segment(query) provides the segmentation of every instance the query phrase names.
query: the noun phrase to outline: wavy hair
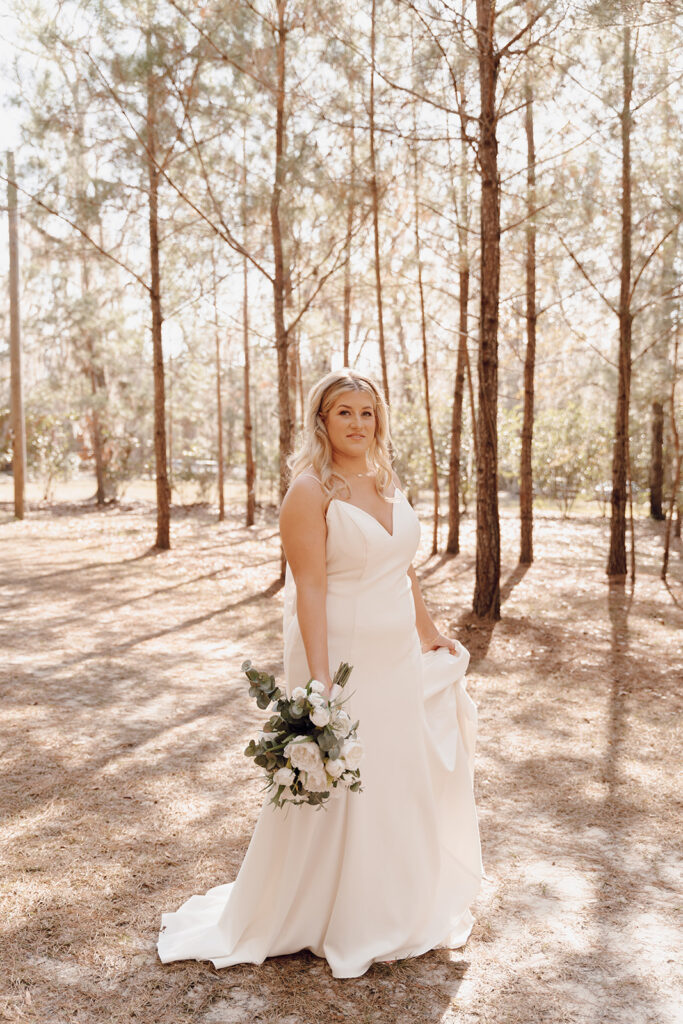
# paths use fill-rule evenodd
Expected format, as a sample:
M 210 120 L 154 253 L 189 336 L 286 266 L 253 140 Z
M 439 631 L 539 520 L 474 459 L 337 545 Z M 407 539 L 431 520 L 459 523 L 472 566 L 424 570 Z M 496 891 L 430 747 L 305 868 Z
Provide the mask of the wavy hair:
M 375 435 L 367 453 L 368 469 L 374 469 L 376 477 L 376 488 L 380 496 L 390 501 L 384 493 L 392 478 L 391 443 L 387 405 L 381 391 L 371 379 L 345 366 L 342 370 L 329 372 L 309 390 L 302 439 L 299 449 L 288 460 L 292 480 L 312 468 L 320 480 L 327 498 L 331 499 L 338 492 L 343 490 L 350 497 L 350 489 L 346 478 L 333 468 L 332 447 L 327 431 L 325 419 L 336 399 L 345 391 L 365 392 L 370 396 L 375 414 Z

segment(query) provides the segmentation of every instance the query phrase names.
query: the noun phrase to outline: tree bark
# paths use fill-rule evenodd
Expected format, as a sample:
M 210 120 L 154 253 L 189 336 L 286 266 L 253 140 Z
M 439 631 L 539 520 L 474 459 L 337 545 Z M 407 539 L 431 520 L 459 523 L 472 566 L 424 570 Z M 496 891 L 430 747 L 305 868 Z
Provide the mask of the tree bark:
M 147 73 L 146 156 L 148 176 L 148 214 L 150 261 L 150 298 L 152 318 L 154 393 L 154 429 L 157 509 L 156 548 L 164 550 L 170 549 L 170 491 L 167 469 L 164 366 L 162 336 L 161 280 L 160 273 L 158 211 L 159 175 L 157 156 L 157 88 L 154 73 L 150 68 Z
M 288 351 L 289 341 L 285 318 L 286 287 L 283 240 L 280 205 L 286 174 L 285 161 L 286 137 L 285 107 L 286 97 L 286 43 L 288 31 L 286 24 L 286 14 L 287 0 L 277 0 L 277 78 L 276 101 L 275 162 L 274 179 L 270 207 L 274 264 L 273 292 L 274 296 L 274 313 L 278 374 L 279 446 L 279 498 L 281 503 L 286 493 L 288 484 L 287 458 L 292 448 L 292 427 L 290 397 Z M 284 573 L 284 553 L 281 559 L 281 568 Z
M 468 147 L 465 85 L 461 83 L 459 108 L 460 114 L 460 175 L 459 202 L 454 198 L 454 206 L 458 219 L 459 281 L 459 323 L 458 346 L 452 410 L 449 464 L 449 497 L 448 534 L 445 551 L 450 554 L 459 554 L 460 500 L 462 437 L 462 417 L 465 374 L 467 370 L 472 412 L 472 430 L 474 435 L 476 428 L 476 422 L 469 362 L 468 343 L 468 321 L 470 274 L 468 233 L 469 223 L 468 166 Z
M 375 86 L 376 64 L 376 0 L 372 0 L 371 17 L 371 57 L 369 115 L 369 139 L 371 176 L 370 181 L 373 221 L 374 263 L 378 324 L 378 336 L 383 385 L 385 399 L 389 404 L 389 388 L 384 331 L 382 282 L 380 258 L 379 215 L 379 194 L 377 176 L 377 164 L 375 134 Z
M 473 602 L 474 613 L 483 618 L 496 619 L 500 618 L 500 531 L 497 486 L 497 417 L 498 355 L 497 351 L 500 273 L 500 185 L 497 156 L 497 123 L 496 94 L 499 60 L 494 45 L 495 0 L 477 0 L 477 32 L 479 77 L 481 97 L 479 160 L 481 172 L 481 208 L 480 212 L 481 266 L 480 327 L 478 366 L 477 477 L 476 581 Z
M 526 317 L 527 339 L 524 367 L 524 399 L 520 465 L 520 564 L 529 564 L 533 563 L 533 501 L 532 448 L 534 417 L 534 386 L 537 312 L 536 305 L 536 225 L 534 212 L 536 205 L 536 180 L 533 95 L 531 83 L 528 76 L 525 85 L 525 127 L 527 148 L 527 218 L 525 230 L 526 254 Z
M 95 464 L 96 488 L 96 503 L 99 507 L 105 503 L 106 495 L 102 434 L 98 404 L 98 394 L 100 383 L 104 384 L 104 374 L 97 364 L 96 345 L 91 323 L 87 323 L 85 334 L 86 359 L 84 359 L 83 371 L 89 382 L 92 400 L 90 408 L 90 424 L 91 442 Z M 81 215 L 88 224 L 88 214 L 87 188 L 88 176 L 86 161 L 84 105 L 76 85 L 73 95 L 74 105 L 77 115 L 75 131 L 76 141 L 76 185 Z M 91 251 L 85 242 L 80 245 L 80 274 L 81 296 L 87 319 L 89 319 L 88 299 L 91 287 L 90 260 Z
M 242 266 L 243 280 L 242 328 L 244 369 L 243 376 L 243 429 L 245 460 L 245 475 L 246 495 L 245 524 L 248 528 L 255 523 L 256 503 L 256 492 L 255 488 L 256 472 L 254 457 L 254 441 L 251 408 L 250 357 L 249 322 L 248 261 L 245 253 Z M 246 145 L 246 125 L 242 140 L 242 226 L 244 242 L 246 245 L 247 233 L 247 168 Z
M 98 406 L 98 380 L 100 376 L 96 363 L 95 343 L 92 332 L 89 327 L 86 333 L 86 345 L 88 357 L 88 364 L 85 370 L 90 386 L 92 401 L 90 413 L 91 441 L 95 463 L 96 485 L 96 503 L 99 507 L 105 503 L 106 497 L 102 435 Z M 82 253 L 80 262 L 81 276 L 81 296 L 85 300 L 90 290 L 90 271 L 87 253 Z
M 462 265 L 459 274 L 459 337 L 452 411 L 450 456 L 449 463 L 449 529 L 446 550 L 449 554 L 457 554 L 460 550 L 459 537 L 460 515 L 460 468 L 462 444 L 462 414 L 464 395 L 464 386 L 466 365 L 468 361 L 467 342 L 469 287 L 470 270 L 468 265 Z
M 662 508 L 663 498 L 664 474 L 663 443 L 664 410 L 662 402 L 654 401 L 652 405 L 650 482 L 650 517 L 661 522 L 665 517 Z
M 351 127 L 349 184 L 347 195 L 347 213 L 343 297 L 343 363 L 345 367 L 349 366 L 352 282 L 351 273 L 351 250 L 355 213 L 355 127 L 352 121 Z
M 439 492 L 438 471 L 431 410 L 426 322 L 419 224 L 419 172 L 417 146 L 415 141 L 414 160 L 414 226 L 416 258 L 417 262 L 422 346 L 422 361 L 426 418 L 432 479 L 433 499 L 433 526 L 431 555 L 435 555 L 438 551 L 439 503 Z
M 18 221 L 14 153 L 9 151 L 7 155 L 8 171 L 9 255 L 10 315 L 10 378 L 12 441 L 12 461 L 14 504 L 14 515 L 16 519 L 23 519 L 25 514 L 26 446 L 25 421 L 23 399 L 20 303 L 19 250 Z
M 622 167 L 621 224 L 621 265 L 620 276 L 618 385 L 613 452 L 610 539 L 607 574 L 611 576 L 625 576 L 627 570 L 626 557 L 626 516 L 628 463 L 628 442 L 631 369 L 632 311 L 631 306 L 632 248 L 631 157 L 630 153 L 631 131 L 631 105 L 634 71 L 634 54 L 631 47 L 631 28 L 625 24 L 623 32 L 623 101 L 621 115 Z
M 678 501 L 681 478 L 683 456 L 677 422 L 676 409 L 676 388 L 678 373 L 679 327 L 677 323 L 674 329 L 674 338 L 670 400 L 670 415 L 674 454 L 673 478 L 672 482 L 668 513 L 666 520 L 661 578 L 666 581 L 668 570 L 672 525 L 675 537 L 680 537 L 680 509 Z M 674 511 L 676 511 L 676 519 L 674 524 Z
M 216 404 L 217 455 L 218 467 L 218 488 L 219 510 L 218 521 L 223 522 L 225 518 L 224 473 L 223 421 L 221 375 L 220 340 L 217 288 L 218 287 L 216 267 L 215 254 L 212 250 L 214 324 L 215 354 Z
M 168 367 L 168 402 L 166 403 L 168 415 L 167 419 L 168 423 L 167 432 L 167 457 L 169 488 L 169 492 L 172 500 L 173 480 L 173 375 L 173 357 L 169 354 Z

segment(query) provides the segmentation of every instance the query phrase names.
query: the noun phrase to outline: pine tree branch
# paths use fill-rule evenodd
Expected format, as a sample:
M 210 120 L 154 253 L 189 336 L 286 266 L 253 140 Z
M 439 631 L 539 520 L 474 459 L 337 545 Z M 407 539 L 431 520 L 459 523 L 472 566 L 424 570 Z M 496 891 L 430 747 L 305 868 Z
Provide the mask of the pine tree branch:
M 150 285 L 138 274 L 120 259 L 104 248 L 97 242 L 82 228 L 67 216 L 46 203 L 36 195 L 24 188 L 17 182 L 0 173 L 0 180 L 12 185 L 32 202 L 40 208 L 68 225 L 79 234 L 98 252 L 103 256 L 113 262 L 131 276 L 150 294 Z
M 566 243 L 559 232 L 557 236 L 563 247 L 588 283 L 601 298 L 612 312 L 618 316 L 618 309 L 604 294 L 592 279 L 580 261 Z
M 640 269 L 633 282 L 629 295 L 629 305 L 632 300 L 637 286 L 644 271 L 652 259 L 663 244 L 678 228 L 683 222 L 683 215 L 676 222 L 663 236 L 646 257 Z
M 220 61 L 229 65 L 269 92 L 275 95 L 276 89 L 274 85 L 237 61 L 220 47 L 208 33 L 187 14 L 175 0 L 166 0 L 176 11 L 213 50 Z M 253 12 L 259 14 L 272 30 L 274 25 L 250 5 L 247 4 Z

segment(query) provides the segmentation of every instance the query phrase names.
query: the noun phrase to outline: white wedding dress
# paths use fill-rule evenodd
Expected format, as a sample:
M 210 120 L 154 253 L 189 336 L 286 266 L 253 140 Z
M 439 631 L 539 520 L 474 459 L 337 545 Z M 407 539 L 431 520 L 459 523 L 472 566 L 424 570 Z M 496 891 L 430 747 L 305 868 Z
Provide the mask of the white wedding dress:
M 164 963 L 184 959 L 210 960 L 218 968 L 308 949 L 327 960 L 335 978 L 362 976 L 373 962 L 415 956 L 438 946 L 455 948 L 465 944 L 473 922 L 468 907 L 479 888 L 482 871 L 472 775 L 477 712 L 462 682 L 470 656 L 460 644 L 455 655 L 443 648 L 423 654 L 415 626 L 415 607 L 407 571 L 418 548 L 419 520 L 404 495 L 397 490 L 391 535 L 373 516 L 351 503 L 333 498 L 327 510 L 327 622 L 331 672 L 344 660 L 354 667 L 344 692 L 351 695 L 346 705 L 364 747 L 361 793 L 345 791 L 320 809 L 305 805 L 277 809 L 265 800 L 236 880 L 191 897 L 177 912 L 163 914 L 157 952 Z M 288 692 L 310 678 L 297 617 L 295 584 L 288 568 L 286 577 L 284 619 L 285 684 Z

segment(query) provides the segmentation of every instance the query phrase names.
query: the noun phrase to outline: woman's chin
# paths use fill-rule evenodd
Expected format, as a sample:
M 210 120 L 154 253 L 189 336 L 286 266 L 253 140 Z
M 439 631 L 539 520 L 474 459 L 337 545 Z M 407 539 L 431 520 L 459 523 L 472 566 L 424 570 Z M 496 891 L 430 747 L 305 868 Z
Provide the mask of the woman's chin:
M 370 441 L 367 439 L 360 439 L 356 440 L 350 439 L 345 439 L 344 443 L 337 445 L 333 445 L 333 453 L 348 457 L 361 457 L 366 455 L 370 447 Z

